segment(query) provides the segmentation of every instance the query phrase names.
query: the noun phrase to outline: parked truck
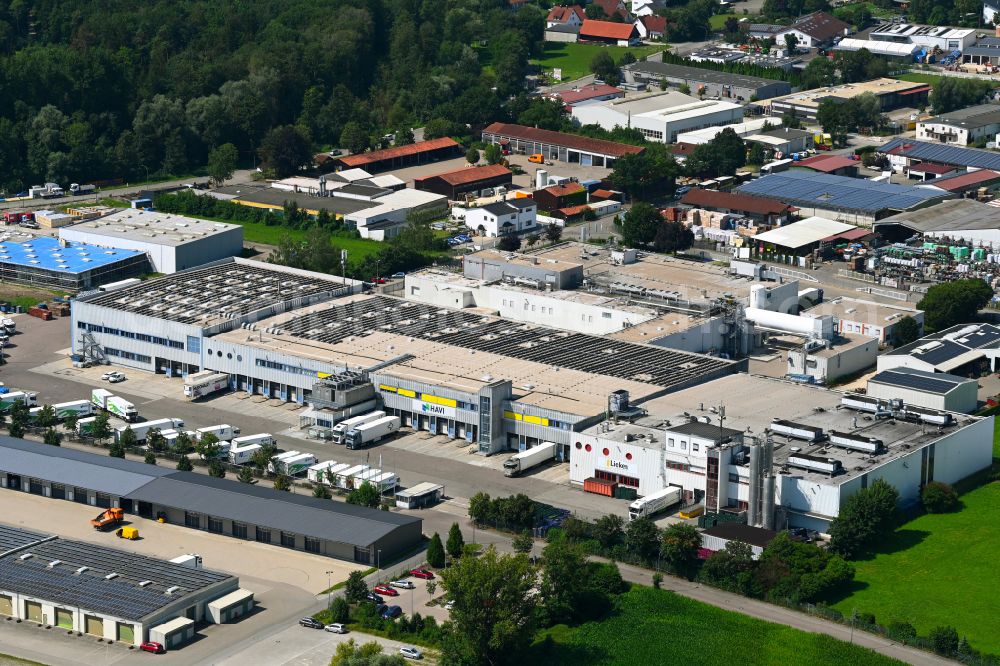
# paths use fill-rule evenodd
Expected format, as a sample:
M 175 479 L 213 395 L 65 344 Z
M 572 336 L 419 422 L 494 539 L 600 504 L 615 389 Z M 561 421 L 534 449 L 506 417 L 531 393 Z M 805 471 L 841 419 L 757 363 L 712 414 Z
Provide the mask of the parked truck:
M 111 527 L 119 525 L 124 519 L 124 514 L 123 509 L 116 507 L 112 507 L 103 511 L 96 517 L 90 521 L 93 528 L 98 530 L 102 530 Z
M 55 412 L 55 416 L 59 419 L 64 419 L 71 415 L 75 415 L 78 417 L 90 416 L 93 412 L 93 406 L 91 402 L 87 400 L 78 400 L 69 402 L 59 403 L 52 405 Z
M 70 186 L 70 193 L 76 196 L 83 196 L 96 193 L 96 186 L 89 184 L 82 184 L 72 183 Z
M 400 426 L 400 419 L 396 416 L 386 416 L 354 427 L 344 435 L 344 441 L 348 449 L 359 449 L 374 444 L 386 436 L 399 430 Z
M 676 504 L 680 503 L 683 497 L 683 492 L 682 488 L 673 486 L 654 492 L 632 502 L 629 507 L 629 520 L 635 520 L 639 518 L 652 516 L 654 514 Z
M 229 388 L 230 375 L 226 373 L 207 371 L 203 371 L 189 375 L 185 380 L 183 390 L 185 397 L 191 400 L 198 399 Z
M 78 420 L 76 424 L 75 431 L 78 436 L 83 436 L 91 434 L 93 430 L 93 425 L 97 417 L 90 416 L 92 417 L 86 417 Z
M 370 412 L 370 413 L 352 417 L 342 421 L 333 427 L 332 432 L 332 442 L 335 444 L 343 444 L 346 433 L 360 425 L 374 421 L 386 417 L 385 411 L 379 411 Z
M 229 460 L 231 448 L 231 442 L 224 440 L 217 442 L 218 450 L 214 458 L 221 460 Z M 205 460 L 209 459 L 204 455 L 200 453 L 200 457 Z
M 270 433 L 259 433 L 251 435 L 235 437 L 231 440 L 232 445 L 236 447 L 243 447 L 255 444 L 263 447 L 276 445 L 276 441 Z
M 29 408 L 37 406 L 37 393 L 22 391 L 10 391 L 0 395 L 0 412 L 7 412 L 12 408 L 15 403 L 20 402 L 24 403 Z
M 503 463 L 504 472 L 505 476 L 513 477 L 531 468 L 550 460 L 554 459 L 557 445 L 552 442 L 543 442 L 538 445 L 520 452 L 514 455 Z
M 138 418 L 138 413 L 134 404 L 118 396 L 110 396 L 105 403 L 105 408 L 107 412 L 127 422 L 135 422 Z
M 215 435 L 219 440 L 231 440 L 240 434 L 240 428 L 225 424 L 221 424 L 200 428 L 195 431 L 195 438 L 198 442 L 206 435 L 211 434 Z
M 280 462 L 279 468 L 279 472 L 291 476 L 298 476 L 306 473 L 311 465 L 316 464 L 317 459 L 313 454 L 305 453 L 300 454 L 286 458 Z
M 185 427 L 183 420 L 174 418 L 165 418 L 122 427 L 115 429 L 115 440 L 119 442 L 121 437 L 127 429 L 131 429 L 135 435 L 136 441 L 141 443 L 145 441 L 150 431 L 158 429 L 162 432 L 168 430 L 174 430 Z
M 301 455 L 301 452 L 295 450 L 291 451 L 287 451 L 273 456 L 268 465 L 268 471 L 273 474 L 282 473 L 283 465 L 285 461 L 296 456 Z
M 260 444 L 251 444 L 239 447 L 235 445 L 234 439 L 229 449 L 229 460 L 231 464 L 238 465 L 242 465 L 250 463 L 255 452 L 263 448 Z

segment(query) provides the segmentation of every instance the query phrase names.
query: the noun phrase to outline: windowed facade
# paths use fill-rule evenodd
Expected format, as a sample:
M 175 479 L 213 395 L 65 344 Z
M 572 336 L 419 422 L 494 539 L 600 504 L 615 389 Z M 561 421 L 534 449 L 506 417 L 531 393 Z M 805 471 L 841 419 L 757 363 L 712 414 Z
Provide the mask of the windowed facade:
M 246 539 L 248 538 L 247 533 L 247 525 L 242 523 L 236 522 L 234 521 L 232 524 L 232 535 L 237 538 Z

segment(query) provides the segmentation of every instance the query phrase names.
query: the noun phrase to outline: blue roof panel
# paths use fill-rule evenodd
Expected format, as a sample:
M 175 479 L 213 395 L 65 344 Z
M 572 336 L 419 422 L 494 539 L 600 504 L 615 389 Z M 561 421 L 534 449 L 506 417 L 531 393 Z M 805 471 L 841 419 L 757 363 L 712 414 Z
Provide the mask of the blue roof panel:
M 82 243 L 68 243 L 64 248 L 57 239 L 50 237 L 37 237 L 25 242 L 0 242 L 0 264 L 8 264 L 76 274 L 112 264 L 143 254 L 139 251 L 108 248 Z
M 879 147 L 878 152 L 885 153 L 900 148 L 899 154 L 911 159 L 916 159 L 921 161 L 938 163 L 951 166 L 972 167 L 1000 170 L 1000 154 L 990 151 L 906 139 L 896 138 Z
M 789 171 L 768 175 L 749 182 L 737 188 L 737 192 L 775 199 L 792 205 L 850 211 L 876 212 L 884 210 L 907 210 L 928 202 L 951 198 L 952 194 L 916 187 L 871 181 L 863 179 L 808 172 Z

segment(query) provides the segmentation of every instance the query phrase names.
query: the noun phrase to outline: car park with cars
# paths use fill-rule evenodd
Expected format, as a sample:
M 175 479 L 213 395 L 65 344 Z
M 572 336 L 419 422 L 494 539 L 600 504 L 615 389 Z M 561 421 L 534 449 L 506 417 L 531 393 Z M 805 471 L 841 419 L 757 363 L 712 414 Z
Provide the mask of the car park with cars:
M 420 579 L 429 580 L 436 578 L 433 573 L 425 569 L 421 568 L 417 568 L 410 571 L 410 575 Z
M 390 582 L 390 586 L 403 589 L 414 589 L 415 585 L 412 581 L 406 580 L 398 580 Z
M 395 589 L 387 585 L 379 585 L 373 588 L 373 592 L 380 595 L 393 596 L 398 596 L 399 592 Z

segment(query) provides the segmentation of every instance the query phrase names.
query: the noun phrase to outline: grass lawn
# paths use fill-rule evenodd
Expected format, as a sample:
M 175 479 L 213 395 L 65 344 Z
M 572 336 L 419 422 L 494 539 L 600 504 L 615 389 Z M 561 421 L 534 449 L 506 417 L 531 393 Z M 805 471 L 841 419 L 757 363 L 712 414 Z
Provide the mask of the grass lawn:
M 899 75 L 893 78 L 900 80 L 918 83 L 924 83 L 932 85 L 936 85 L 942 77 L 938 75 L 912 72 Z
M 286 234 L 297 240 L 304 238 L 307 232 L 301 230 L 291 229 L 281 226 L 271 226 L 260 223 L 243 222 L 231 220 L 221 220 L 234 224 L 238 224 L 244 228 L 244 239 L 246 243 L 258 243 L 270 245 L 277 245 L 280 239 Z M 348 261 L 356 262 L 380 250 L 381 242 L 366 239 L 335 236 L 332 240 L 333 245 L 348 251 Z
M 619 62 L 625 52 L 629 51 L 638 59 L 651 54 L 660 52 L 668 48 L 666 44 L 659 46 L 618 47 L 593 44 L 564 43 L 558 42 L 544 42 L 544 54 L 540 59 L 530 61 L 545 69 L 562 68 L 562 81 L 573 80 L 590 74 L 590 64 L 594 56 L 599 52 L 608 49 L 615 62 Z
M 724 28 L 726 20 L 731 17 L 739 19 L 741 17 L 734 14 L 718 14 L 710 17 L 709 21 L 710 29 L 713 31 L 722 31 Z
M 562 625 L 545 630 L 537 636 L 529 658 L 523 663 L 550 666 L 574 666 L 599 664 L 633 666 L 687 664 L 743 664 L 783 666 L 797 664 L 840 666 L 895 665 L 903 663 L 827 636 L 804 632 L 781 625 L 769 623 L 687 599 L 670 592 L 635 586 L 631 591 L 621 596 L 611 617 L 572 628 Z
M 927 514 L 908 523 L 898 530 L 881 552 L 871 560 L 856 562 L 856 587 L 861 588 L 833 606 L 848 617 L 854 610 L 874 613 L 880 625 L 896 620 L 911 622 L 922 636 L 935 626 L 951 625 L 976 649 L 991 653 L 1000 653 L 1000 636 L 996 622 L 996 595 L 992 581 L 996 580 L 995 556 L 1000 547 L 1000 483 L 993 482 L 962 495 L 963 509 L 953 514 Z

